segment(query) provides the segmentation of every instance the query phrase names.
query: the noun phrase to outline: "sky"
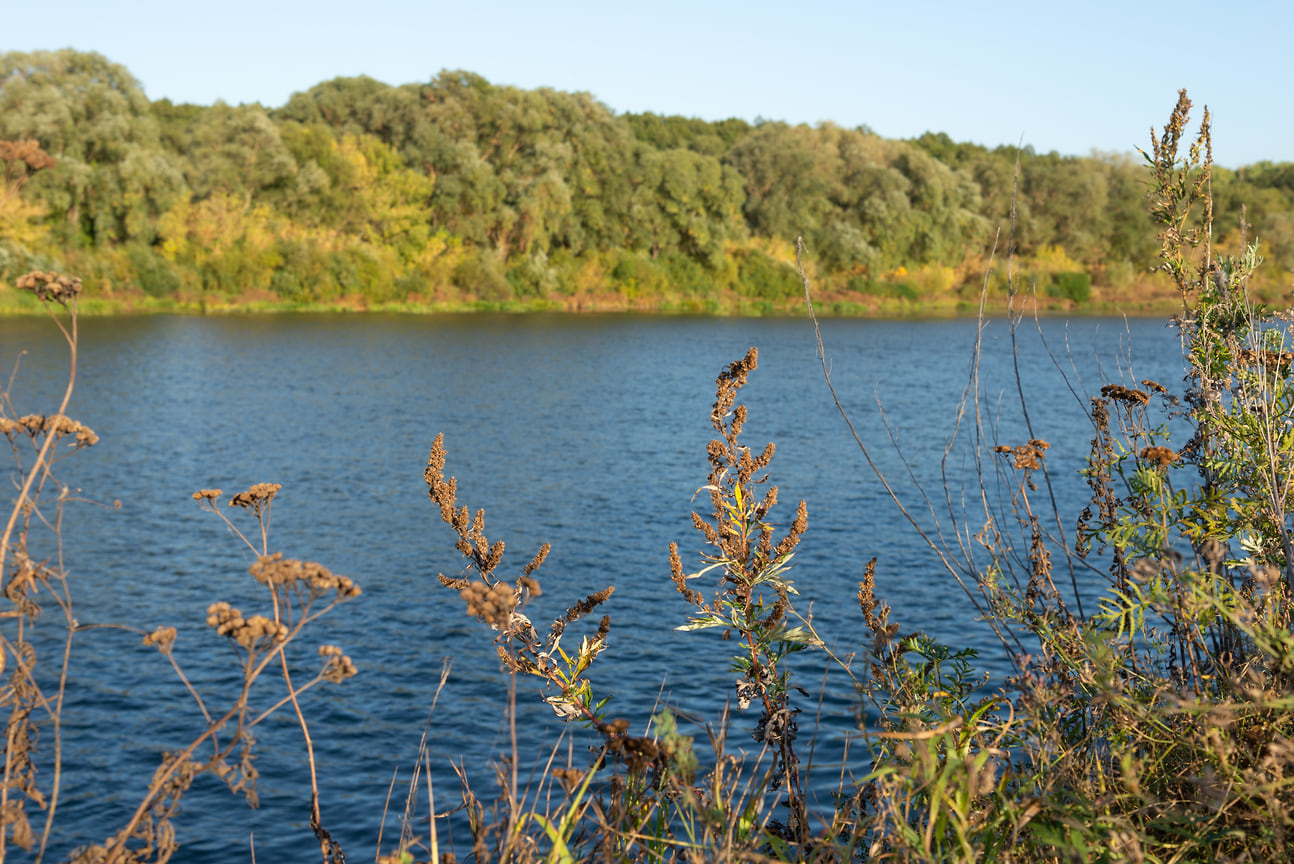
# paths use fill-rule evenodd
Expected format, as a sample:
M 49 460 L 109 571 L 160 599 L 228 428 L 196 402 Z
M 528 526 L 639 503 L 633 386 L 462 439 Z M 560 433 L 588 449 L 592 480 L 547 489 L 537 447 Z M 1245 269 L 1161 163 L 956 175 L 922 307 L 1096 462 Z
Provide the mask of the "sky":
M 367 75 L 391 84 L 428 81 L 444 68 L 473 71 L 498 84 L 588 92 L 617 112 L 649 111 L 715 120 L 731 117 L 868 127 L 887 138 L 909 138 L 931 130 L 989 146 L 1021 144 L 1069 155 L 1148 149 L 1151 125 L 1162 127 L 1181 89 L 1212 112 L 1216 162 L 1233 167 L 1263 160 L 1294 161 L 1294 49 L 1294 4 L 1286 0 L 1250 0 L 1225 12 L 1217 2 L 1013 2 L 958 0 L 798 0 L 796 4 L 702 0 L 642 3 L 547 0 L 358 0 L 276 0 L 188 3 L 127 0 L 42 4 L 13 1 L 0 17 L 0 52 L 71 48 L 98 52 L 130 69 L 150 98 L 179 102 L 283 105 L 292 93 L 337 76 Z

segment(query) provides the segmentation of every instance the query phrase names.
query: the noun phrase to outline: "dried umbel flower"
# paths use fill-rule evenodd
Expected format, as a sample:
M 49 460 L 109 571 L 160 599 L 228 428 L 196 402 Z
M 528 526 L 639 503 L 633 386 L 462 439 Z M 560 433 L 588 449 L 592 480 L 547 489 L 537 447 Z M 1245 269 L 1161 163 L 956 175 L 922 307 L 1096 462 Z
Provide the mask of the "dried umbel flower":
M 52 271 L 32 271 L 21 276 L 16 280 L 15 285 L 18 289 L 32 291 L 41 300 L 46 302 L 53 300 L 63 305 L 74 299 L 81 293 L 82 285 L 79 278 L 62 275 Z
M 342 649 L 335 645 L 321 645 L 318 650 L 319 655 L 327 659 L 323 672 L 323 679 L 333 683 L 340 683 L 344 680 L 357 674 L 357 670 L 349 656 L 343 654 Z
M 214 501 L 218 499 L 223 495 L 223 490 L 218 489 L 202 489 L 193 493 L 192 498 L 197 501 Z
M 169 654 L 173 646 L 177 636 L 177 629 L 174 627 L 159 627 L 152 632 L 146 635 L 143 639 L 143 644 L 155 646 L 164 654 Z
M 1152 391 L 1163 395 L 1167 395 L 1167 388 L 1163 385 L 1151 379 L 1143 379 L 1141 382 L 1142 386 Z
M 267 509 L 276 495 L 282 488 L 281 484 L 273 483 L 260 483 L 252 486 L 246 491 L 234 495 L 229 502 L 229 507 L 241 507 L 259 516 Z
M 287 627 L 261 615 L 254 615 L 245 619 L 239 610 L 222 601 L 211 605 L 208 609 L 207 624 L 215 628 L 219 635 L 229 637 L 241 646 L 249 650 L 267 647 L 271 644 L 284 640 L 287 635 Z
M 314 594 L 321 594 L 333 590 L 342 598 L 351 598 L 361 595 L 361 589 L 349 578 L 334 574 L 327 568 L 315 562 L 283 558 L 281 552 L 259 558 L 248 570 L 257 581 L 266 586 L 296 587 L 305 586 Z
M 1032 470 L 1039 469 L 1046 450 L 1050 446 L 1048 442 L 1033 438 L 1028 444 L 1015 446 L 999 445 L 994 447 L 994 452 L 1013 456 L 1013 465 L 1016 470 Z
M 25 415 L 17 420 L 0 419 L 0 431 L 12 440 L 14 433 L 21 432 L 34 440 L 42 434 L 53 438 L 74 437 L 73 446 L 77 448 L 92 446 L 98 443 L 99 438 L 95 432 L 87 426 L 64 415 L 60 414 L 44 416 L 46 415 Z

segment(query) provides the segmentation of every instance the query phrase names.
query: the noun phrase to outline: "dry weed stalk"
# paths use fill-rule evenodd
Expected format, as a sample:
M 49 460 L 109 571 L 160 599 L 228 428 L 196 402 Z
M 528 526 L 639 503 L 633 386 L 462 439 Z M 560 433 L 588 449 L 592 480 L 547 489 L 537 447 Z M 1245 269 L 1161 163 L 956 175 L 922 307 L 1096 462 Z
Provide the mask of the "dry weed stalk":
M 59 409 L 49 415 L 19 414 L 10 400 L 8 387 L 0 396 L 0 428 L 14 457 L 16 495 L 0 540 L 0 575 L 10 611 L 0 613 L 0 672 L 9 671 L 7 686 L 0 690 L 0 707 L 7 708 L 4 778 L 0 791 L 0 861 L 6 860 L 10 842 L 43 860 L 55 818 L 62 784 L 63 708 L 74 636 L 83 629 L 73 617 L 73 600 L 62 555 L 63 517 L 71 493 L 57 481 L 53 468 L 62 458 L 99 441 L 94 431 L 64 414 L 77 379 L 77 305 L 81 280 L 50 272 L 35 271 L 17 279 L 17 286 L 37 294 L 67 342 L 70 358 L 69 379 Z M 247 543 L 258 556 L 249 573 L 269 591 L 269 608 L 262 613 L 246 614 L 225 601 L 208 608 L 207 624 L 232 643 L 242 668 L 242 684 L 231 706 L 218 716 L 181 668 L 174 654 L 177 629 L 163 626 L 143 635 L 143 644 L 160 650 L 197 704 L 207 728 L 183 749 L 165 755 L 129 822 L 102 844 L 77 850 L 71 859 L 78 862 L 165 862 L 177 851 L 172 821 L 184 793 L 201 773 L 214 773 L 254 805 L 257 771 L 253 762 L 254 728 L 276 710 L 291 701 L 306 740 L 312 783 L 311 825 L 319 839 L 325 863 L 343 860 L 340 849 L 320 824 L 313 749 L 297 697 L 320 682 L 339 682 L 355 674 L 355 664 L 337 646 L 320 646 L 322 668 L 308 683 L 296 685 L 284 651 L 312 621 L 360 593 L 354 582 L 319 565 L 268 554 L 269 505 L 279 490 L 278 484 L 258 484 L 228 502 L 253 514 L 259 530 L 260 548 Z M 28 635 L 31 620 L 41 611 L 34 595 L 43 587 L 62 611 L 65 634 L 55 690 L 47 693 L 35 677 L 38 659 Z M 280 665 L 287 692 L 276 704 L 253 709 L 252 686 L 275 660 Z M 53 733 L 52 774 L 47 788 L 38 783 L 37 717 L 48 723 Z M 205 509 L 215 512 L 246 541 L 246 537 L 215 506 L 222 492 L 203 489 L 194 496 Z M 29 802 L 45 812 L 38 836 L 28 814 Z M 39 530 L 47 532 L 53 555 L 38 552 Z M 56 303 L 68 312 L 66 322 L 52 311 Z
M 794 745 L 798 732 L 797 709 L 790 704 L 790 674 L 782 660 L 818 642 L 806 628 L 788 623 L 797 618 L 791 598 L 797 593 L 787 575 L 796 548 L 807 527 L 807 508 L 802 499 L 784 536 L 775 541 L 776 526 L 767 519 L 779 496 L 776 485 L 762 490 L 768 479 L 766 471 L 776 448 L 770 442 L 757 457 L 738 439 L 747 420 L 747 409 L 735 400 L 758 362 L 758 350 L 752 347 L 742 359 L 734 362 L 718 376 L 710 423 L 719 435 L 706 446 L 710 472 L 704 490 L 709 492 L 712 509 L 711 522 L 694 512 L 691 521 L 714 551 L 705 555 L 707 566 L 697 573 L 685 574 L 676 542 L 670 545 L 671 576 L 677 590 L 695 609 L 681 630 L 720 628 L 739 637 L 743 651 L 733 658 L 733 667 L 739 674 L 735 692 L 742 711 L 757 701 L 763 709 L 753 737 L 776 754 L 774 785 L 786 787 L 789 823 L 782 827 L 788 839 L 802 844 L 809 838 L 801 769 Z M 690 586 L 690 582 L 715 570 L 720 575 L 712 599 Z
M 583 674 L 605 647 L 611 619 L 604 615 L 593 637 L 583 636 L 578 651 L 571 655 L 560 645 L 568 626 L 591 613 L 614 594 L 614 585 L 596 592 L 571 606 L 551 624 L 547 634 L 541 636 L 522 609 L 542 592 L 536 574 L 551 549 L 545 542 L 511 584 L 495 573 L 503 558 L 505 545 L 501 540 L 491 544 L 485 534 L 485 511 L 472 512 L 456 502 L 456 478 L 444 479 L 445 452 L 443 435 L 436 435 L 424 475 L 430 500 L 439 507 L 442 519 L 458 534 L 455 546 L 467 561 L 466 570 L 457 578 L 438 574 L 441 584 L 457 592 L 465 604 L 467 614 L 487 624 L 498 634 L 495 639 L 497 655 L 509 672 L 536 676 L 558 691 L 544 698 L 557 716 L 565 720 L 580 719 L 599 728 L 605 726 L 600 710 L 605 701 L 594 698 L 590 681 Z
M 268 554 L 268 530 L 272 502 L 282 487 L 278 484 L 261 483 L 231 497 L 227 504 L 253 515 L 261 542 L 258 548 L 218 506 L 224 492 L 205 488 L 192 495 L 203 509 L 216 515 L 258 556 L 248 572 L 268 593 L 269 606 L 264 613 L 248 614 L 222 600 L 207 609 L 207 625 L 229 641 L 241 666 L 241 684 L 232 704 L 218 717 L 178 664 L 173 650 L 177 636 L 175 627 L 159 627 L 144 637 L 144 644 L 155 647 L 165 656 L 194 699 L 206 722 L 206 729 L 182 750 L 165 755 L 131 820 L 102 844 L 80 850 L 74 859 L 79 864 L 129 864 L 167 861 L 176 850 L 171 822 L 184 792 L 204 773 L 214 774 L 254 805 L 258 772 L 253 762 L 254 728 L 284 705 L 291 703 L 304 737 L 311 779 L 311 827 L 319 841 L 324 864 L 345 861 L 343 853 L 321 822 L 313 742 L 299 702 L 300 695 L 322 682 L 339 683 L 357 673 L 353 661 L 336 645 L 319 645 L 322 666 L 312 679 L 300 685 L 294 682 L 285 649 L 299 638 L 304 628 L 342 603 L 358 597 L 362 590 L 350 579 L 314 562 L 283 558 L 281 553 Z M 277 663 L 287 692 L 272 705 L 255 708 L 252 689 L 264 672 Z
M 14 461 L 16 494 L 0 539 L 0 579 L 4 580 L 3 595 L 12 608 L 0 614 L 7 626 L 0 634 L 0 673 L 9 668 L 8 684 L 0 692 L 0 708 L 7 708 L 4 775 L 0 791 L 0 861 L 5 859 L 10 841 L 29 852 L 39 841 L 36 860 L 43 858 L 57 809 L 62 776 L 62 714 L 75 620 L 72 614 L 72 599 L 62 558 L 62 521 L 71 492 L 56 481 L 54 467 L 63 457 L 98 442 L 95 432 L 65 415 L 76 381 L 78 348 L 77 313 L 80 280 L 49 272 L 34 271 L 18 278 L 16 285 L 37 294 L 67 343 L 70 361 L 68 381 L 58 408 L 50 415 L 19 414 L 9 396 L 14 377 L 0 397 L 0 431 L 7 439 Z M 43 587 L 61 610 L 66 631 L 55 692 L 47 694 L 35 678 L 36 651 L 29 639 L 29 626 L 41 609 L 33 596 Z M 49 720 L 53 734 L 52 777 L 47 793 L 37 783 L 36 747 L 38 738 L 35 714 Z M 28 801 L 46 812 L 38 839 L 33 829 L 26 808 Z M 42 528 L 50 534 L 55 553 L 48 557 L 38 550 L 38 533 Z M 66 325 L 52 309 L 55 302 L 68 313 Z

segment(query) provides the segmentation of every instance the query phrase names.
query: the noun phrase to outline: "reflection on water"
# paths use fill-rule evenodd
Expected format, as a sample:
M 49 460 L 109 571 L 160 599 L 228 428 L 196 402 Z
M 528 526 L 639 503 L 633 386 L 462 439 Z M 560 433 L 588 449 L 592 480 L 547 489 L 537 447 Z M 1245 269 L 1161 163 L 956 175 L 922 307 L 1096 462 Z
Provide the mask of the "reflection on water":
M 372 852 L 393 771 L 411 769 L 444 657 L 453 657 L 453 672 L 429 728 L 438 789 L 457 789 L 448 761 L 462 759 L 481 790 L 494 789 L 488 761 L 508 748 L 507 687 L 487 635 L 435 578 L 461 571 L 451 532 L 427 499 L 422 474 L 431 440 L 443 431 L 461 503 L 487 510 L 487 535 L 509 543 L 503 573 L 521 567 L 543 541 L 554 547 L 540 575 L 545 594 L 528 610 L 537 623 L 592 591 L 613 583 L 611 646 L 595 666 L 594 682 L 613 696 L 609 709 L 641 730 L 658 700 L 710 719 L 733 693 L 725 644 L 710 634 L 675 633 L 688 609 L 669 581 L 666 546 L 678 539 L 687 564 L 699 564 L 702 545 L 688 517 L 704 479 L 714 376 L 752 344 L 760 347 L 760 365 L 742 396 L 751 411 L 744 438 L 755 447 L 777 442 L 771 477 L 781 488 L 780 519 L 790 521 L 797 498 L 807 498 L 810 522 L 794 571 L 803 609 L 840 653 L 857 649 L 864 628 L 852 598 L 866 560 L 878 556 L 878 592 L 895 610 L 891 620 L 982 651 L 987 667 L 1001 670 L 1001 649 L 870 473 L 822 382 L 811 327 L 804 321 L 620 317 L 281 317 L 111 319 L 83 321 L 80 378 L 70 414 L 97 430 L 103 442 L 65 463 L 62 478 L 95 502 L 121 501 L 120 509 L 81 504 L 68 515 L 68 554 L 80 622 L 180 627 L 176 655 L 213 705 L 229 698 L 235 678 L 230 651 L 204 625 L 206 606 L 221 599 L 248 609 L 258 601 L 247 549 L 189 498 L 199 487 L 238 489 L 266 480 L 285 486 L 273 509 L 271 547 L 354 577 L 365 594 L 318 624 L 296 659 L 312 669 L 318 643 L 339 643 L 360 667 L 356 679 L 311 691 L 303 700 L 316 748 L 325 823 L 352 856 Z M 823 326 L 834 382 L 863 439 L 923 524 L 931 522 L 917 489 L 943 507 L 947 484 L 956 510 L 975 463 L 959 441 L 945 454 L 977 334 L 974 322 L 828 321 Z M 158 654 L 129 631 L 97 628 L 78 634 L 64 731 L 68 768 L 54 853 L 101 839 L 125 821 L 163 752 L 184 745 L 202 728 L 199 712 Z M 1172 387 L 1182 377 L 1176 336 L 1159 321 L 1043 321 L 1042 330 L 1070 380 L 1062 379 L 1032 324 L 1021 330 L 1018 356 L 1034 435 L 1052 442 L 1047 458 L 1062 506 L 1076 514 L 1084 489 L 1078 472 L 1092 432 L 1080 408 L 1106 381 L 1152 377 Z M 318 852 L 308 825 L 308 782 L 300 731 L 286 712 L 258 732 L 261 809 L 250 811 L 216 780 L 200 781 L 177 823 L 186 861 L 224 861 L 253 835 L 258 857 L 277 861 Z M 67 364 L 49 322 L 0 319 L 0 359 L 26 351 L 12 396 L 20 412 L 49 410 Z M 983 336 L 981 421 L 1007 444 L 1031 438 L 1021 419 L 1007 327 L 991 322 Z M 844 675 L 827 675 L 821 655 L 801 659 L 801 684 L 822 694 L 824 722 L 816 759 L 827 764 L 855 719 L 855 699 Z M 518 729 L 523 760 L 545 758 L 561 729 L 528 681 L 519 684 Z M 282 696 L 272 676 L 252 698 L 266 706 Z M 58 638 L 56 615 L 39 622 L 43 637 Z M 961 442 L 974 418 L 961 417 Z

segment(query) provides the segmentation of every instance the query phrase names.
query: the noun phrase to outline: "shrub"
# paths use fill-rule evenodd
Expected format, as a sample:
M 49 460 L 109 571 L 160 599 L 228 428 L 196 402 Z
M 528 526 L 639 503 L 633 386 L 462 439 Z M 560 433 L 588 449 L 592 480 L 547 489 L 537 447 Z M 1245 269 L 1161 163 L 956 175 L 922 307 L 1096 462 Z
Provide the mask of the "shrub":
M 800 282 L 793 268 L 772 259 L 759 250 L 744 250 L 739 254 L 736 290 L 741 296 L 773 301 L 797 297 L 801 289 Z
M 497 302 L 513 299 L 513 288 L 506 277 L 503 264 L 498 255 L 487 249 L 477 249 L 465 255 L 455 267 L 451 278 L 454 285 L 464 291 L 473 294 L 482 300 Z
M 1077 304 L 1083 303 L 1089 300 L 1091 295 L 1091 276 L 1086 272 L 1082 271 L 1056 272 L 1047 288 L 1047 293 L 1052 296 L 1065 298 Z
M 180 278 L 171 263 L 148 247 L 140 244 L 132 244 L 127 251 L 128 260 L 140 288 L 148 295 L 154 297 L 176 296 L 182 286 Z
M 918 292 L 912 285 L 905 282 L 875 281 L 863 276 L 854 276 L 847 284 L 848 290 L 874 297 L 905 300 L 916 302 L 919 298 Z

